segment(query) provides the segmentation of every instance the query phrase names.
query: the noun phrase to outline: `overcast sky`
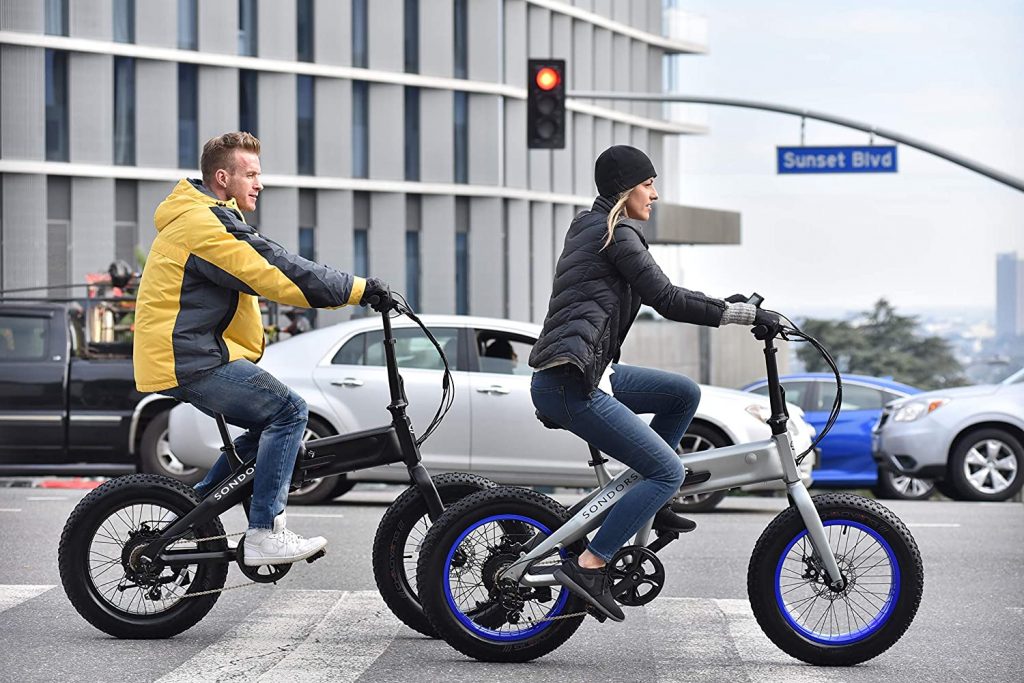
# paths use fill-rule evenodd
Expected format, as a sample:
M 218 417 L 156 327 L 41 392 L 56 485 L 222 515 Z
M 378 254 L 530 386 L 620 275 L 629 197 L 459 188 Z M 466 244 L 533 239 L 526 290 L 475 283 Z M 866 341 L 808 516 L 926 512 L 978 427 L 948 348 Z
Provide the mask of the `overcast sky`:
M 684 204 L 735 210 L 742 213 L 742 245 L 668 248 L 657 255 L 667 268 L 682 267 L 682 285 L 717 295 L 757 289 L 776 310 L 822 314 L 866 307 L 883 295 L 900 309 L 947 307 L 994 309 L 996 253 L 1016 250 L 1024 259 L 1024 193 L 908 147 L 899 146 L 899 173 L 870 175 L 775 175 L 775 145 L 799 145 L 799 118 L 723 107 L 698 107 L 712 133 L 682 139 L 681 177 L 658 177 L 661 185 L 670 185 Z M 858 0 L 691 0 L 683 8 L 708 18 L 709 54 L 680 57 L 685 93 L 759 100 L 825 112 L 884 127 L 953 151 L 1024 179 L 1024 0 Z M 820 122 L 806 122 L 806 145 L 867 144 L 868 135 Z

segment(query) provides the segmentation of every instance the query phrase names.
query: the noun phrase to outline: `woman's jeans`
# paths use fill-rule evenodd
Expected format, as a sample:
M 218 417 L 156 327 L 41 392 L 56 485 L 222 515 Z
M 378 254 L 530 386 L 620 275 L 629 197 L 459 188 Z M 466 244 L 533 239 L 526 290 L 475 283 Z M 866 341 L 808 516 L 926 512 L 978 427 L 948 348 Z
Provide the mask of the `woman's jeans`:
M 228 423 L 248 429 L 233 442 L 236 453 L 243 462 L 257 454 L 253 493 L 249 513 L 249 528 L 272 529 L 275 516 L 284 511 L 295 461 L 308 418 L 308 410 L 304 400 L 274 377 L 247 360 L 237 360 L 204 373 L 179 386 L 159 392 L 185 402 L 190 403 L 207 415 L 222 414 Z M 232 468 L 223 452 L 204 480 L 194 487 L 201 496 L 229 476 Z
M 610 511 L 588 548 L 607 562 L 658 510 L 676 494 L 683 481 L 685 470 L 675 450 L 695 414 L 700 398 L 700 387 L 687 377 L 669 372 L 620 364 L 614 365 L 611 380 L 614 397 L 599 389 L 589 389 L 580 370 L 570 363 L 533 373 L 531 389 L 533 403 L 541 414 L 585 440 L 602 452 L 637 471 L 644 478 L 632 487 Z M 650 426 L 637 414 L 655 414 Z

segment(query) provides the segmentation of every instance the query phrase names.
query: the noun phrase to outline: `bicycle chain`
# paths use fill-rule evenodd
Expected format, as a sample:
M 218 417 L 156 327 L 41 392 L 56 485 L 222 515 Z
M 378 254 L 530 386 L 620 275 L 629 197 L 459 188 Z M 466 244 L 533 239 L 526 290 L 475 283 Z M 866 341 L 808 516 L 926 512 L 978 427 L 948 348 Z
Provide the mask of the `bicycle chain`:
M 203 591 L 188 593 L 182 596 L 181 599 L 187 599 L 200 597 L 211 594 L 223 592 L 234 589 L 246 587 L 253 585 L 259 582 L 252 581 L 252 582 Z M 178 540 L 198 543 L 208 541 L 226 539 L 244 535 L 247 532 L 239 532 L 231 534 L 226 534 L 219 536 L 207 537 L 196 539 L 180 539 Z

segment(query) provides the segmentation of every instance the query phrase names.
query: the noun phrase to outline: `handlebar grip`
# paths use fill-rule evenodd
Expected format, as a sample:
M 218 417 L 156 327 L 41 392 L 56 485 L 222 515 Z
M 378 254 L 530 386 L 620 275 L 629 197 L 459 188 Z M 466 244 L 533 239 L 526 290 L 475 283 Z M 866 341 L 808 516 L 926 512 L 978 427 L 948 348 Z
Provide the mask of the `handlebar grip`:
M 764 297 L 755 292 L 747 299 L 746 303 L 753 305 L 756 307 L 760 307 L 764 300 Z

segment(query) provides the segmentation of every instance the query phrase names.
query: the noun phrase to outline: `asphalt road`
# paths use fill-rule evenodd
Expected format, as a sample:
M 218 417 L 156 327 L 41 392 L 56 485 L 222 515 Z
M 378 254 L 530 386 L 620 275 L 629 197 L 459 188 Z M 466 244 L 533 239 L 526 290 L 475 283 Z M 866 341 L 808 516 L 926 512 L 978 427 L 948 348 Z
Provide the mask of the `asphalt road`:
M 900 642 L 875 660 L 845 670 L 812 667 L 792 659 L 774 647 L 760 631 L 749 612 L 745 587 L 747 563 L 756 538 L 785 503 L 779 498 L 729 497 L 718 512 L 695 516 L 701 526 L 660 553 L 670 578 L 662 596 L 646 607 L 628 609 L 625 623 L 601 625 L 591 619 L 560 650 L 524 666 L 483 664 L 468 659 L 441 642 L 426 639 L 396 622 L 377 597 L 370 567 L 370 548 L 375 527 L 397 489 L 360 489 L 331 505 L 289 508 L 289 526 L 304 534 L 322 533 L 330 539 L 329 555 L 315 564 L 297 566 L 279 586 L 256 586 L 225 592 L 206 620 L 180 636 L 166 641 L 119 641 L 95 630 L 76 613 L 60 588 L 56 550 L 61 527 L 83 492 L 8 488 L 0 490 L 0 681 L 180 681 L 195 680 L 506 681 L 510 680 L 713 681 L 1018 681 L 1024 646 L 1024 506 L 1018 503 L 889 502 L 917 538 L 925 563 L 925 594 L 915 622 Z M 242 531 L 244 519 L 235 511 L 224 519 L 228 531 Z M 233 567 L 227 585 L 244 581 Z

